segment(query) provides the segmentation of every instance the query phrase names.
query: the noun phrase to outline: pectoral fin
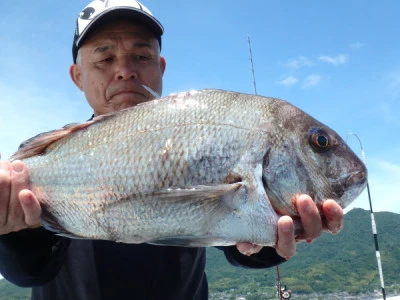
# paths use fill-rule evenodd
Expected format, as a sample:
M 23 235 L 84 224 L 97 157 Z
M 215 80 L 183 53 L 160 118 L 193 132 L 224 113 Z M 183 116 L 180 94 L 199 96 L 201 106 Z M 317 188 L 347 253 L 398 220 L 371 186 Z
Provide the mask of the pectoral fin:
M 139 198 L 144 203 L 150 203 L 155 201 L 159 203 L 164 202 L 167 206 L 188 204 L 201 202 L 208 206 L 212 202 L 219 206 L 225 206 L 230 209 L 236 209 L 235 205 L 232 200 L 234 194 L 242 185 L 242 183 L 236 183 L 232 184 L 203 185 L 180 187 L 173 187 L 144 194 L 127 196 L 119 200 L 104 204 L 107 207 L 118 206 L 122 203 L 128 201 L 134 201 Z
M 205 185 L 191 186 L 183 188 L 171 188 L 158 191 L 150 195 L 149 200 L 165 201 L 184 202 L 196 202 L 200 201 L 205 202 L 217 202 L 230 208 L 231 209 L 235 209 L 235 205 L 231 200 L 234 194 L 242 185 L 242 183 L 236 183 L 232 184 L 227 184 L 213 185 L 207 186 Z
M 203 185 L 181 187 L 173 187 L 146 194 L 130 195 L 110 203 L 105 203 L 104 207 L 95 212 L 97 220 L 104 224 L 103 231 L 112 232 L 116 229 L 108 229 L 113 227 L 106 223 L 117 214 L 127 223 L 136 222 L 140 232 L 134 232 L 145 242 L 161 245 L 190 246 L 203 246 L 212 245 L 216 239 L 223 241 L 222 237 L 210 237 L 212 231 L 219 223 L 240 207 L 235 205 L 236 193 L 241 187 L 242 183 L 222 184 L 209 186 Z M 149 232 L 151 237 L 145 233 Z

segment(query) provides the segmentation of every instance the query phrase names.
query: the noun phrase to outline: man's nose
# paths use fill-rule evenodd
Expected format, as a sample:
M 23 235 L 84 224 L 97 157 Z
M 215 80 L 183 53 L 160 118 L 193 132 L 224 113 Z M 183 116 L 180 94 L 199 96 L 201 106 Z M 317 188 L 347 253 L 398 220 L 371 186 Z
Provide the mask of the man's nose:
M 134 61 L 134 59 L 133 59 L 128 56 L 126 57 L 122 57 L 118 60 L 117 67 L 115 75 L 116 79 L 119 80 L 134 79 L 138 77 L 138 73 L 137 66 Z

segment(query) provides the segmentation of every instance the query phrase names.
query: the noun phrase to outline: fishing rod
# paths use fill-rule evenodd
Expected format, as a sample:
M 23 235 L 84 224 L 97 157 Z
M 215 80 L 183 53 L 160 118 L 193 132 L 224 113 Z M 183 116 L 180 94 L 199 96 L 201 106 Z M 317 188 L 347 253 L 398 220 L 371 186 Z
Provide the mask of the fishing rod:
M 252 53 L 250 38 L 250 37 L 251 36 L 247 35 L 248 40 L 249 50 L 250 57 L 251 67 L 253 82 L 254 89 L 254 93 L 257 95 L 257 91 L 256 84 L 254 68 Z
M 257 95 L 257 91 L 256 84 L 254 67 L 252 51 L 250 37 L 251 36 L 247 35 L 248 44 L 249 48 L 249 52 L 251 65 L 252 76 L 253 82 L 254 91 L 255 95 Z M 285 298 L 282 298 L 282 286 L 280 278 L 280 274 L 279 265 L 276 266 L 277 282 L 277 286 L 278 296 L 280 300 L 284 299 Z M 289 297 L 285 299 L 289 299 L 290 298 L 290 294 L 289 293 Z
M 378 241 L 377 230 L 372 206 L 372 202 L 370 192 L 369 184 L 367 178 L 367 189 L 369 201 L 371 217 L 372 230 L 374 238 L 376 254 L 377 263 L 381 286 L 383 299 L 385 300 L 386 296 L 384 284 L 384 280 L 381 262 L 381 258 Z M 347 136 L 352 135 L 356 137 L 359 142 L 361 150 L 361 154 L 363 163 L 366 165 L 365 153 L 364 152 L 361 140 L 360 139 L 357 135 L 357 134 L 351 132 L 347 134 L 349 135 Z

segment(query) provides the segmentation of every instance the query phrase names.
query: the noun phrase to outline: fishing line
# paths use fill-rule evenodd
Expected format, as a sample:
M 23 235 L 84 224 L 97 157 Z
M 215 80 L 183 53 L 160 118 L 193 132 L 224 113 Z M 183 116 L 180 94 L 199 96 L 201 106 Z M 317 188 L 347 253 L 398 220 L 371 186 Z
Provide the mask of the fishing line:
M 384 280 L 381 262 L 381 258 L 378 241 L 377 231 L 372 204 L 369 185 L 368 181 L 368 177 L 367 179 L 367 189 L 369 201 L 371 217 L 372 230 L 374 238 L 376 254 L 377 263 L 381 286 L 383 299 L 385 300 L 386 296 L 384 284 Z M 352 135 L 356 137 L 359 142 L 361 150 L 361 155 L 363 163 L 366 165 L 365 153 L 364 152 L 361 140 L 360 139 L 357 135 L 357 134 L 350 132 L 346 138 L 346 142 L 349 135 Z

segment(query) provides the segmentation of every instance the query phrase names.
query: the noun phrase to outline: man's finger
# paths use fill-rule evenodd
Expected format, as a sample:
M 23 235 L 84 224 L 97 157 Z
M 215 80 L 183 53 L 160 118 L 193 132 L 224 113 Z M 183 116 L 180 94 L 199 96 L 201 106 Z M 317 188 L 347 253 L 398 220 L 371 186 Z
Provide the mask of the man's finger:
M 11 164 L 7 161 L 0 161 L 0 228 L 6 224 L 8 209 L 10 193 L 10 184 Z
M 296 200 L 296 205 L 299 215 L 303 228 L 303 232 L 296 238 L 301 239 L 311 240 L 319 237 L 322 232 L 323 227 L 321 217 L 319 211 L 317 207 L 309 195 L 300 195 Z
M 18 230 L 20 226 L 21 230 L 25 222 L 24 217 L 23 211 L 19 199 L 19 192 L 23 189 L 28 189 L 28 174 L 24 163 L 20 161 L 13 161 L 11 164 L 12 168 L 11 175 L 11 188 L 10 199 L 8 208 L 7 223 L 11 226 L 12 230 Z
M 22 190 L 19 194 L 19 198 L 22 208 L 24 212 L 25 222 L 30 228 L 34 228 L 39 227 L 41 226 L 40 222 L 41 208 L 39 202 L 31 191 L 24 189 L 26 190 Z
M 257 245 L 249 243 L 238 243 L 236 246 L 238 250 L 238 251 L 247 256 L 249 256 L 253 254 L 258 253 L 262 248 L 262 246 Z
M 291 257 L 295 255 L 296 251 L 296 245 L 294 233 L 294 224 L 292 219 L 288 216 L 282 216 L 278 221 L 278 229 L 277 227 L 278 238 L 276 248 L 277 253 L 282 257 L 288 260 Z
M 333 200 L 328 200 L 326 201 L 325 201 L 322 207 L 326 220 L 325 228 L 324 229 L 332 233 L 332 234 L 336 234 L 340 232 L 340 231 L 343 227 L 344 220 L 343 219 L 343 211 L 339 204 Z

